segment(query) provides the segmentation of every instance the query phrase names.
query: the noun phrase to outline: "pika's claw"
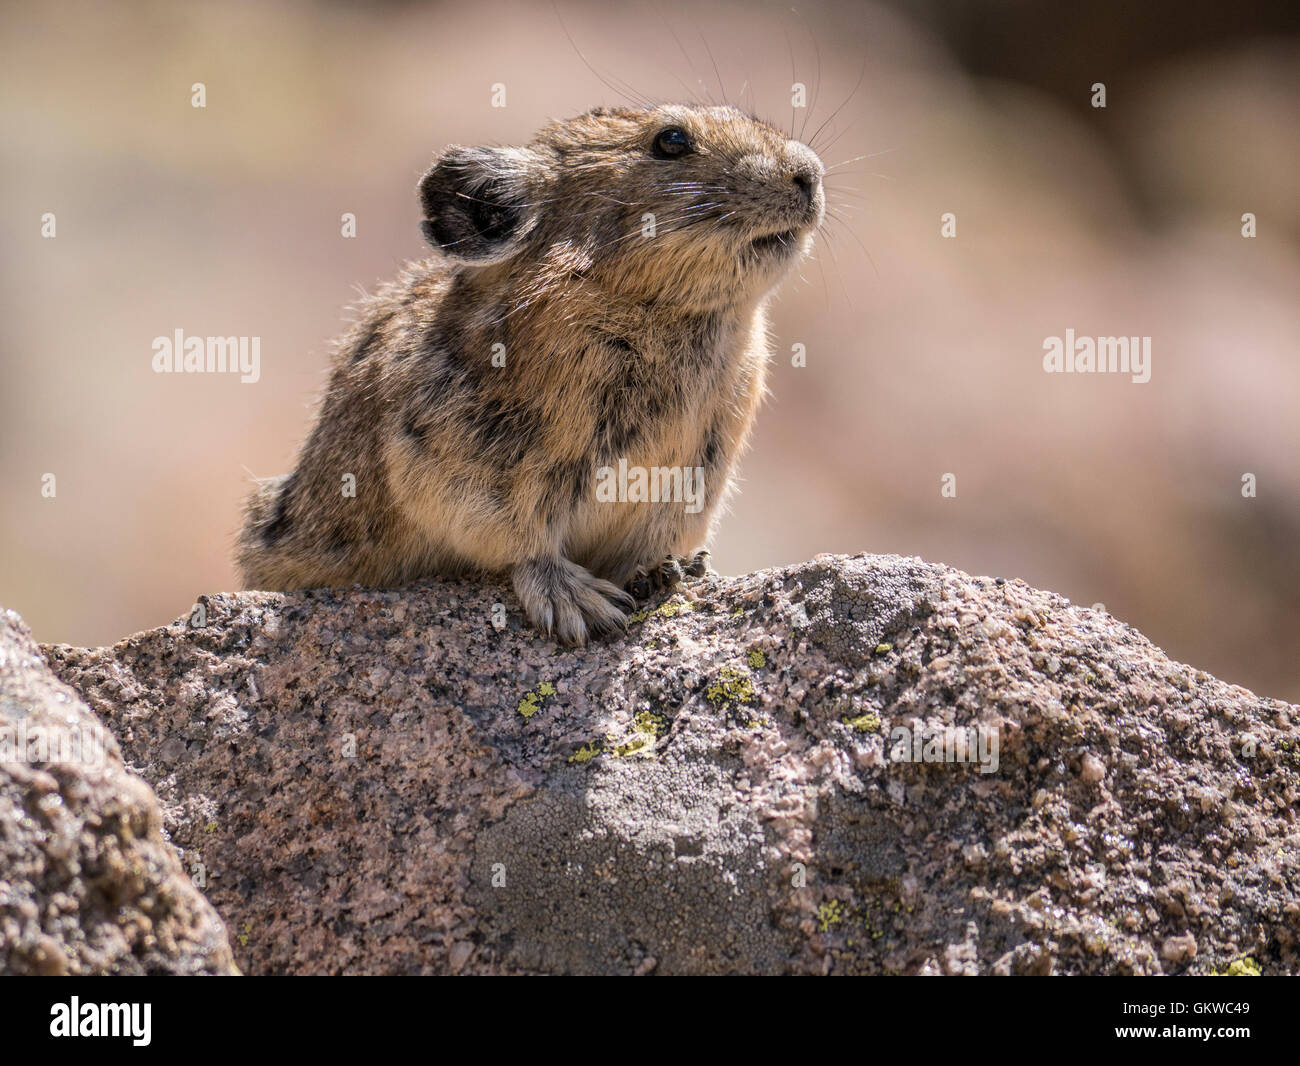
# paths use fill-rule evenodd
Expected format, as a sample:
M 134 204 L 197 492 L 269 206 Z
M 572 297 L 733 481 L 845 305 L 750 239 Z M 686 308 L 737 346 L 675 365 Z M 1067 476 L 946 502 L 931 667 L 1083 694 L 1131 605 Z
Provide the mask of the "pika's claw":
M 681 564 L 677 558 L 670 555 L 659 563 L 656 571 L 661 588 L 674 588 L 684 580 L 685 573 Z
M 696 578 L 704 577 L 712 571 L 709 565 L 710 552 L 706 549 L 698 549 L 689 560 L 682 559 L 686 575 Z
M 654 590 L 651 583 L 649 573 L 641 567 L 625 586 L 628 593 L 637 601 L 648 599 L 652 594 Z

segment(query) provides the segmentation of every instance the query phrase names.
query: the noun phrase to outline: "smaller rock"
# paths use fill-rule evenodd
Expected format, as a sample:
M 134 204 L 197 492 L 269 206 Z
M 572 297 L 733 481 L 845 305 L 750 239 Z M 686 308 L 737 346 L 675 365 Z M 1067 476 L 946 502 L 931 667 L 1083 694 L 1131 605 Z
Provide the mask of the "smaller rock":
M 459 973 L 468 961 L 473 951 L 473 944 L 468 941 L 457 941 L 451 948 L 449 954 L 449 962 L 451 970 L 455 973 Z
M 1091 753 L 1087 753 L 1083 757 L 1079 778 L 1084 782 L 1090 784 L 1098 783 L 1105 777 L 1106 771 L 1105 765 L 1098 757 Z
M 1180 936 L 1176 936 L 1166 939 L 1161 950 L 1162 958 L 1169 962 L 1176 963 L 1184 963 L 1194 958 L 1197 952 L 1197 944 L 1194 936 L 1190 932 Z

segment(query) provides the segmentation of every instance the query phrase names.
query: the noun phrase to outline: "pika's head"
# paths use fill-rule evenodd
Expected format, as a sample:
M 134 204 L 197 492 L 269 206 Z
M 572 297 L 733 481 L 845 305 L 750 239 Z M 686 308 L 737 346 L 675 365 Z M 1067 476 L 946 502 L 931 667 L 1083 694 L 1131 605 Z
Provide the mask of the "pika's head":
M 813 233 L 824 217 L 823 165 L 814 152 L 770 125 L 730 107 L 668 105 L 645 110 L 601 108 L 547 127 L 526 147 L 448 147 L 420 182 L 424 236 L 447 257 L 461 264 L 500 268 L 534 282 L 589 283 L 629 298 L 715 306 L 755 299 L 773 287 L 810 250 Z

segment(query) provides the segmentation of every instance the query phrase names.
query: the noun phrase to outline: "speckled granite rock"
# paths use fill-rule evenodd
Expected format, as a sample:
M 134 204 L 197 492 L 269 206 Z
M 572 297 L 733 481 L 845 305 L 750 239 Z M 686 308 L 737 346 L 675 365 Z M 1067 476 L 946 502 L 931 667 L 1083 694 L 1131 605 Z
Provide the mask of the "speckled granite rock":
M 185 874 L 175 849 L 162 838 L 162 812 L 148 785 L 125 769 L 117 744 L 74 693 L 50 674 L 27 630 L 15 613 L 0 611 L 0 974 L 214 974 L 235 972 L 222 921 Z
M 194 618 L 98 650 L 46 647 L 51 666 L 98 711 L 165 802 L 168 827 L 234 934 L 236 958 L 248 973 L 478 972 L 1212 973 L 1247 955 L 1268 974 L 1300 972 L 1300 832 L 1296 820 L 1300 708 L 1260 697 L 1171 661 L 1132 628 L 1049 593 L 899 557 L 822 557 L 800 566 L 699 582 L 638 616 L 625 640 L 563 652 L 525 630 L 505 589 L 448 582 L 411 590 L 212 596 Z M 976 762 L 934 762 L 973 726 Z

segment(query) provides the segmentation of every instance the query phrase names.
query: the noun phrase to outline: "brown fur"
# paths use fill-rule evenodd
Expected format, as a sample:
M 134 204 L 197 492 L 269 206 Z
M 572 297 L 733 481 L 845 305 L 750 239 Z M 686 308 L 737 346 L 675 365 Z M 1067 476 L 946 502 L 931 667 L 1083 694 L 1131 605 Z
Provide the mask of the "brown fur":
M 771 291 L 807 250 L 823 211 L 820 162 L 808 148 L 734 109 L 670 106 L 647 111 L 599 109 L 544 129 L 526 149 L 447 149 L 420 184 L 425 234 L 443 254 L 409 268 L 363 304 L 359 321 L 341 343 L 319 416 L 293 474 L 267 483 L 251 496 L 237 554 L 247 587 L 273 589 L 350 585 L 397 586 L 435 575 L 509 573 L 531 623 L 571 644 L 623 626 L 631 600 L 622 589 L 640 571 L 707 543 L 763 395 L 766 352 L 764 305 Z M 699 514 L 687 514 L 683 503 L 599 502 L 594 491 L 596 470 L 622 458 L 636 467 L 704 467 L 705 503 Z M 693 149 L 679 157 L 660 158 L 655 139 L 667 126 L 687 130 Z M 641 233 L 646 212 L 655 215 L 655 236 Z M 504 345 L 505 366 L 493 366 L 493 345 Z M 355 499 L 341 491 L 348 473 L 355 475 Z

